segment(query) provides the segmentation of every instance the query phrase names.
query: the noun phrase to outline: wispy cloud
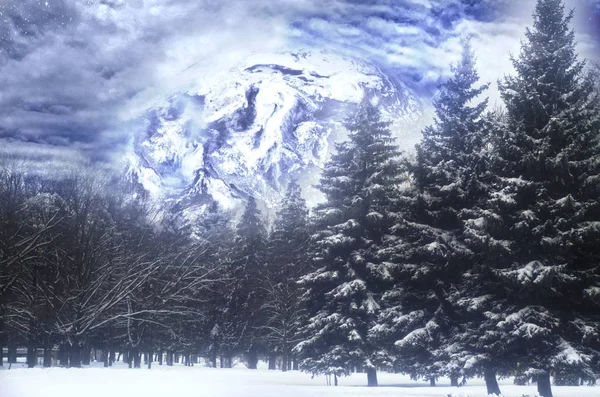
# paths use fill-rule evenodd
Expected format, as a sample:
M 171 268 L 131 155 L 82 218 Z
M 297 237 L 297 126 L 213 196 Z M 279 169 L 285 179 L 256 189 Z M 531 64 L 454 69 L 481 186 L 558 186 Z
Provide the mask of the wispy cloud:
M 252 53 L 311 46 L 333 49 L 369 59 L 414 84 L 430 91 L 447 75 L 450 63 L 458 60 L 461 37 L 473 34 L 483 79 L 494 80 L 509 66 L 507 55 L 517 47 L 533 3 L 518 2 L 524 13 L 514 12 L 515 0 L 488 0 L 472 1 L 450 0 L 132 0 L 7 0 L 0 6 L 0 145 L 26 155 L 18 142 L 41 148 L 58 148 L 59 157 L 77 154 L 111 162 L 131 134 L 132 124 L 149 107 L 173 93 L 184 89 L 194 77 L 189 67 L 195 65 L 192 72 L 217 78 Z M 596 43 L 588 24 L 580 39 L 581 48 L 592 53 Z M 588 0 L 569 0 L 583 6 L 597 8 L 599 2 Z

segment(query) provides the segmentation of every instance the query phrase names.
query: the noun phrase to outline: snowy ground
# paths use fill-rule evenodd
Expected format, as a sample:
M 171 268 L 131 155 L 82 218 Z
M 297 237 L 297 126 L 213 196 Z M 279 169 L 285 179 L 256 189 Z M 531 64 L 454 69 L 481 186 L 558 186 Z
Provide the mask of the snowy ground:
M 339 387 L 327 387 L 325 377 L 315 377 L 299 372 L 284 373 L 262 369 L 251 371 L 244 368 L 224 369 L 213 369 L 200 366 L 188 367 L 177 365 L 170 367 L 156 365 L 151 369 L 127 369 L 121 364 L 111 368 L 102 368 L 102 363 L 94 363 L 91 368 L 77 369 L 54 368 L 48 369 L 39 368 L 27 369 L 18 364 L 10 370 L 0 370 L 0 397 L 56 397 L 75 396 L 92 397 L 125 396 L 162 397 L 168 396 L 203 397 L 305 397 L 353 397 L 366 396 L 389 397 L 482 397 L 486 395 L 482 380 L 472 379 L 467 386 L 461 388 L 449 387 L 448 380 L 441 380 L 434 389 L 423 382 L 415 382 L 402 375 L 379 373 L 380 388 L 365 388 L 366 374 L 357 374 L 341 379 Z M 600 387 L 554 387 L 554 397 L 600 397 Z M 505 397 L 536 396 L 536 386 L 514 386 L 510 380 L 503 380 L 500 385 Z

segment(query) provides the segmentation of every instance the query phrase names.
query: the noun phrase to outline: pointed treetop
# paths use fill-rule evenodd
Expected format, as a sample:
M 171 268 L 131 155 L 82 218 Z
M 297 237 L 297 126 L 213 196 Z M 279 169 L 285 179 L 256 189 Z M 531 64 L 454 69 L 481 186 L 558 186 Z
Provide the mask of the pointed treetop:
M 260 211 L 258 208 L 256 200 L 254 197 L 250 196 L 248 200 L 240 221 L 238 224 L 238 235 L 241 237 L 259 236 L 264 237 L 266 236 L 266 229 L 260 215 Z
M 585 108 L 592 88 L 591 84 L 582 84 L 584 75 L 585 61 L 578 60 L 574 30 L 569 26 L 574 14 L 572 10 L 565 14 L 564 2 L 560 0 L 538 0 L 533 16 L 534 22 L 533 27 L 526 30 L 526 38 L 521 44 L 521 49 L 518 57 L 510 57 L 517 74 L 506 76 L 499 84 L 500 91 L 508 111 L 509 121 L 513 128 L 518 126 L 528 131 L 542 131 L 555 117 L 561 117 L 575 109 Z
M 365 93 L 361 101 L 358 105 L 357 111 L 351 116 L 345 120 L 344 127 L 350 131 L 349 138 L 357 144 L 366 144 L 374 138 L 374 135 L 387 134 L 391 122 L 382 120 L 381 113 L 379 107 L 374 104 L 372 99 Z
M 302 189 L 295 178 L 288 183 L 286 194 L 283 200 L 281 209 L 277 212 L 274 224 L 274 229 L 273 231 L 276 235 L 278 231 L 282 231 L 291 224 L 297 223 L 303 226 L 307 222 L 308 210 L 306 205 L 306 201 L 302 196 Z
M 461 60 L 450 68 L 454 74 L 439 87 L 439 98 L 434 101 L 436 115 L 434 125 L 424 129 L 421 147 L 420 160 L 431 161 L 434 166 L 440 161 L 453 159 L 458 152 L 468 151 L 469 143 L 481 128 L 482 115 L 487 106 L 488 99 L 486 98 L 478 103 L 474 103 L 479 96 L 488 88 L 489 83 L 478 87 L 474 85 L 480 80 L 476 67 L 476 59 L 469 40 L 464 40 Z
M 450 67 L 453 74 L 447 81 L 440 86 L 440 94 L 439 99 L 435 101 L 436 113 L 438 123 L 442 123 L 448 121 L 448 119 L 457 117 L 463 119 L 472 117 L 477 119 L 484 110 L 487 105 L 487 98 L 477 105 L 469 106 L 470 102 L 479 96 L 489 87 L 489 83 L 485 84 L 480 87 L 473 87 L 480 79 L 476 67 L 476 58 L 469 39 L 463 40 L 463 49 L 460 62 Z
M 565 17 L 565 8 L 563 0 L 538 0 L 535 7 L 532 15 L 534 19 L 534 28 L 536 32 L 547 34 L 549 38 L 557 33 L 567 33 L 570 29 L 565 29 L 572 18 L 574 13 L 572 9 Z
M 518 80 L 510 76 L 504 79 L 500 86 L 503 97 L 508 105 L 512 99 L 516 99 L 515 87 L 519 88 L 519 81 L 521 81 L 521 90 L 525 90 L 530 93 L 530 97 L 537 97 L 549 106 L 545 111 L 561 110 L 561 98 L 556 93 L 571 92 L 576 86 L 586 63 L 578 60 L 574 30 L 569 26 L 574 14 L 572 9 L 566 15 L 563 0 L 538 0 L 533 15 L 534 20 L 533 28 L 526 28 L 526 40 L 522 42 L 519 57 L 510 57 L 518 75 Z

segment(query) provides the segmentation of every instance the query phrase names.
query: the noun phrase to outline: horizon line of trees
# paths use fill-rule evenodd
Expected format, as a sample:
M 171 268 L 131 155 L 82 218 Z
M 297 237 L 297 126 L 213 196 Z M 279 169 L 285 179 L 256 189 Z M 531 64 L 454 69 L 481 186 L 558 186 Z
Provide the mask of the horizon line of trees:
M 233 214 L 220 212 L 215 203 L 211 204 L 198 225 L 192 225 L 179 210 L 160 215 L 145 192 L 134 182 L 124 182 L 121 178 L 102 175 L 91 168 L 78 170 L 56 181 L 28 174 L 12 158 L 0 158 L 0 366 L 4 360 L 2 347 L 8 347 L 8 363 L 16 363 L 17 347 L 27 347 L 27 367 L 36 366 L 38 349 L 43 349 L 43 366 L 59 365 L 73 367 L 90 364 L 91 352 L 109 367 L 116 359 L 117 352 L 132 369 L 141 367 L 142 357 L 150 369 L 154 357 L 170 366 L 181 356 L 186 363 L 194 364 L 201 355 L 214 367 L 232 367 L 236 358 L 241 358 L 249 368 L 255 369 L 261 356 L 269 359 L 269 369 L 298 369 L 298 363 L 291 350 L 299 340 L 298 330 L 303 313 L 297 280 L 306 273 L 309 236 L 308 211 L 298 183 L 289 183 L 285 203 L 268 232 L 255 200 L 250 198 L 240 219 L 235 222 Z
M 593 384 L 600 375 L 600 75 L 577 58 L 571 20 L 561 0 L 537 0 L 532 29 L 527 29 L 520 53 L 511 58 L 516 72 L 498 82 L 505 109 L 490 111 L 483 96 L 489 84 L 480 84 L 469 42 L 434 103 L 437 115 L 411 157 L 400 152 L 387 123 L 367 96 L 346 124 L 349 139 L 339 144 L 323 170 L 318 187 L 327 199 L 309 212 L 297 183 L 291 182 L 270 231 L 251 196 L 239 221 L 213 207 L 199 224 L 189 224 L 182 217 L 167 216 L 156 224 L 145 194 L 133 185 L 113 182 L 84 171 L 60 181 L 45 181 L 0 165 L 0 346 L 27 346 L 30 352 L 44 347 L 44 366 L 50 366 L 53 347 L 58 346 L 60 364 L 76 367 L 88 361 L 91 348 L 103 351 L 105 365 L 110 365 L 115 351 L 125 352 L 132 367 L 141 367 L 141 355 L 167 357 L 168 365 L 175 354 L 206 357 L 211 366 L 230 367 L 236 357 L 242 357 L 249 369 L 256 368 L 260 357 L 269 360 L 269 369 L 299 369 L 316 374 L 343 376 L 355 371 L 366 373 L 368 386 L 377 386 L 377 369 L 404 373 L 432 382 L 445 375 L 457 386 L 459 377 L 484 377 L 489 394 L 500 394 L 497 378 L 511 376 L 521 383 L 536 380 L 540 397 L 552 397 L 550 377 L 559 385 Z M 27 363 L 36 365 L 32 352 Z

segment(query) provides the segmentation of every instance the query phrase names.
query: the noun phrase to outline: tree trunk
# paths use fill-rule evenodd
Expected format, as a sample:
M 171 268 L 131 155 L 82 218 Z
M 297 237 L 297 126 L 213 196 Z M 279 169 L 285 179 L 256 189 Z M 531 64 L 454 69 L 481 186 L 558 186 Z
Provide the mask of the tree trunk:
M 173 355 L 172 351 L 167 351 L 166 362 L 167 366 L 172 366 L 173 364 Z
M 134 368 L 141 368 L 141 353 L 140 353 L 138 348 L 135 348 L 132 353 L 133 358 Z
M 82 365 L 86 365 L 89 366 L 91 361 L 91 349 L 89 345 L 85 344 L 82 347 Z
M 67 345 L 63 344 L 62 343 L 59 347 L 59 354 L 58 352 L 59 358 L 59 365 L 64 367 L 68 367 L 69 362 L 68 357 L 69 354 Z
M 72 368 L 81 368 L 81 347 L 78 343 L 74 343 L 74 344 L 70 346 L 69 353 L 69 367 Z
M 293 357 L 293 369 L 294 371 L 298 371 L 299 367 L 298 366 L 298 361 L 296 357 Z
M 435 377 L 431 377 L 430 380 L 430 385 L 431 387 L 435 387 L 436 385 L 436 381 Z
M 43 359 L 43 367 L 48 368 L 52 366 L 52 347 L 53 347 L 47 340 L 44 346 Z
M 9 351 L 8 349 L 9 354 L 8 355 L 9 363 L 14 364 L 18 363 L 17 362 L 17 357 L 18 355 L 17 350 L 17 346 L 13 344 L 9 346 Z
M 366 369 L 368 384 L 369 387 L 373 387 L 378 386 L 377 375 L 376 368 L 370 367 L 366 368 Z
M 58 365 L 58 357 L 59 351 L 54 349 L 52 344 L 51 347 L 51 365 L 56 366 Z
M 160 352 L 159 350 L 158 357 L 158 362 L 161 367 L 163 364 L 163 354 L 162 349 Z
M 456 387 L 458 387 L 459 386 L 458 381 L 458 376 L 454 375 L 452 375 L 451 377 L 450 375 L 451 385 L 451 386 Z
M 179 364 L 180 358 L 180 357 L 179 353 L 175 353 L 174 356 L 174 362 Z
M 0 367 L 4 366 L 3 365 L 4 357 L 3 349 L 4 347 L 4 343 L 3 324 L 1 320 L 0 319 Z
M 268 357 L 268 370 L 275 370 L 276 368 L 276 356 L 274 353 L 270 353 Z
M 334 386 L 338 386 L 338 379 L 336 374 L 334 374 Z
M 153 353 L 150 349 L 147 354 L 147 368 L 150 369 L 151 369 L 152 364 L 153 360 Z
M 37 359 L 37 346 L 34 340 L 30 339 L 27 350 L 27 355 L 26 360 L 28 368 L 32 368 L 35 367 Z
M 251 346 L 248 351 L 247 356 L 248 354 L 248 369 L 257 369 L 258 359 L 256 348 L 253 346 Z
M 281 366 L 281 370 L 284 372 L 288 371 L 289 358 L 288 354 L 284 352 L 282 356 Z
M 217 354 L 216 349 L 213 349 L 211 352 L 210 361 L 212 369 L 213 368 L 217 368 Z
M 487 390 L 487 394 L 490 395 L 501 395 L 500 389 L 496 378 L 496 371 L 491 369 L 485 369 L 484 372 L 484 379 L 486 383 Z
M 109 354 L 110 354 L 108 349 L 104 349 L 106 350 L 103 350 L 103 365 L 105 368 L 109 367 Z
M 109 366 L 112 366 L 115 360 L 115 352 L 114 348 L 110 348 L 109 353 Z
M 544 372 L 543 374 L 537 377 L 537 385 L 538 393 L 540 397 L 553 397 L 553 395 L 551 389 L 550 377 L 549 372 Z

